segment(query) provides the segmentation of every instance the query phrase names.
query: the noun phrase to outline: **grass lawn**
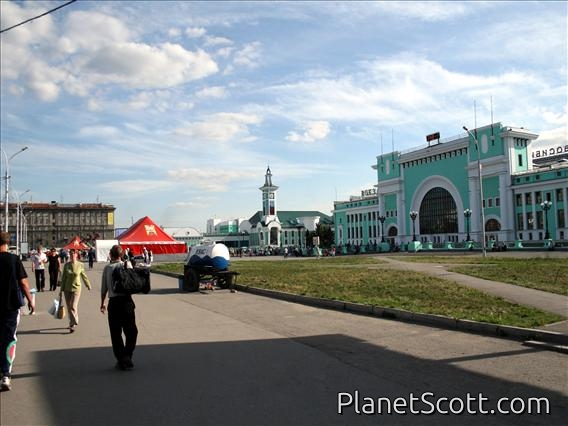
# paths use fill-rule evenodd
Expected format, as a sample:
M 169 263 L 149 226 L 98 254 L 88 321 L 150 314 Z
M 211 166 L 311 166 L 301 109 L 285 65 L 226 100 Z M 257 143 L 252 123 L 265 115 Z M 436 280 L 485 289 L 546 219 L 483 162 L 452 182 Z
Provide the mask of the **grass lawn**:
M 433 263 L 450 265 L 447 270 L 489 280 L 503 282 L 563 295 L 568 295 L 568 258 L 501 258 L 491 257 L 483 258 L 479 256 L 411 256 L 402 258 L 406 262 Z
M 236 259 L 231 261 L 231 270 L 239 272 L 239 284 L 334 300 L 339 300 L 407 310 L 420 313 L 438 314 L 456 318 L 524 327 L 534 327 L 562 320 L 560 316 L 540 311 L 534 308 L 521 306 L 461 285 L 420 273 L 392 269 L 377 258 L 363 256 L 359 257 L 349 257 L 291 260 L 286 261 L 276 260 L 249 261 Z M 183 273 L 182 263 L 154 264 L 153 268 L 172 272 Z

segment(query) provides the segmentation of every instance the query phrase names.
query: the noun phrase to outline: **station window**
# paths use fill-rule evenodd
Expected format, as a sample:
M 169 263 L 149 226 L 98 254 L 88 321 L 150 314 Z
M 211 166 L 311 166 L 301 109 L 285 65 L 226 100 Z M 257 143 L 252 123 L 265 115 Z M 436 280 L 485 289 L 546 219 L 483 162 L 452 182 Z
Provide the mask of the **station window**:
M 524 230 L 524 224 L 523 215 L 522 213 L 518 213 L 517 216 L 517 224 L 518 230 Z

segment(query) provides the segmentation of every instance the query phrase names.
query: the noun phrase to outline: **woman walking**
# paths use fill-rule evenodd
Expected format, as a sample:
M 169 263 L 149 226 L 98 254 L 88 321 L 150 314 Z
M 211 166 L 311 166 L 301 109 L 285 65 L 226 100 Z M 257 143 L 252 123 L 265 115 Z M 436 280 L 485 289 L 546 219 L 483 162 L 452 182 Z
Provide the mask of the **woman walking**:
M 55 291 L 57 287 L 58 278 L 61 271 L 61 263 L 60 258 L 55 248 L 51 248 L 51 249 L 47 257 L 48 262 L 48 266 L 50 285 L 50 291 Z
M 70 262 L 66 263 L 63 268 L 61 283 L 61 292 L 64 294 L 67 307 L 69 314 L 69 329 L 72 334 L 79 322 L 78 311 L 78 306 L 83 281 L 88 290 L 91 290 L 91 285 L 83 266 L 83 265 L 78 259 L 78 252 L 72 249 L 70 252 Z

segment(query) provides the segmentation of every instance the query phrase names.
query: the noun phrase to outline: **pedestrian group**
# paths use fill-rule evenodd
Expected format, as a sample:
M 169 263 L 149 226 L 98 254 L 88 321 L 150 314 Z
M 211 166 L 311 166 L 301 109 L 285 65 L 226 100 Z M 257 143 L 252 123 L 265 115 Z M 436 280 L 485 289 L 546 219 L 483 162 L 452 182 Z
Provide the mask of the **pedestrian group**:
M 62 248 L 58 255 L 56 248 L 52 248 L 45 254 L 42 245 L 37 245 L 37 251 L 31 255 L 32 272 L 35 276 L 36 290 L 30 290 L 27 273 L 19 256 L 9 252 L 10 236 L 9 232 L 0 232 L 0 362 L 1 368 L 0 391 L 9 391 L 12 387 L 12 368 L 16 353 L 17 329 L 20 319 L 22 306 L 27 302 L 30 316 L 35 312 L 35 301 L 34 292 L 43 292 L 45 288 L 45 270 L 47 265 L 49 276 L 49 291 L 56 291 L 60 286 L 60 300 L 64 300 L 68 311 L 69 333 L 74 333 L 79 325 L 79 302 L 83 285 L 90 291 L 92 287 L 82 262 L 79 259 L 80 251 L 72 249 L 67 252 Z M 112 273 L 115 268 L 123 267 L 132 268 L 132 263 L 127 256 L 124 261 L 125 254 L 118 244 L 110 249 L 110 263 L 106 265 L 102 273 L 100 310 L 102 314 L 108 313 L 108 322 L 113 353 L 116 359 L 116 367 L 121 370 L 130 370 L 134 367 L 133 356 L 136 345 L 138 332 L 135 315 L 135 305 L 131 295 L 114 292 L 112 284 Z M 153 261 L 151 250 L 143 249 L 144 263 L 148 265 Z M 89 269 L 92 269 L 96 254 L 92 248 L 87 254 Z

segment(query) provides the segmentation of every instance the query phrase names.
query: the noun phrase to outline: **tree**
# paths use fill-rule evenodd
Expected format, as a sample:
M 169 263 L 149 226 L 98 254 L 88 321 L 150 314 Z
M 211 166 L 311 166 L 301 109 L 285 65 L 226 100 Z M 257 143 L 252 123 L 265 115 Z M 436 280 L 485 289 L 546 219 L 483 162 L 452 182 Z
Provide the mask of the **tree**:
M 320 246 L 326 248 L 331 247 L 334 243 L 334 232 L 331 226 L 319 223 L 316 225 L 316 229 L 313 233 L 312 232 L 313 236 L 318 236 L 320 239 Z

